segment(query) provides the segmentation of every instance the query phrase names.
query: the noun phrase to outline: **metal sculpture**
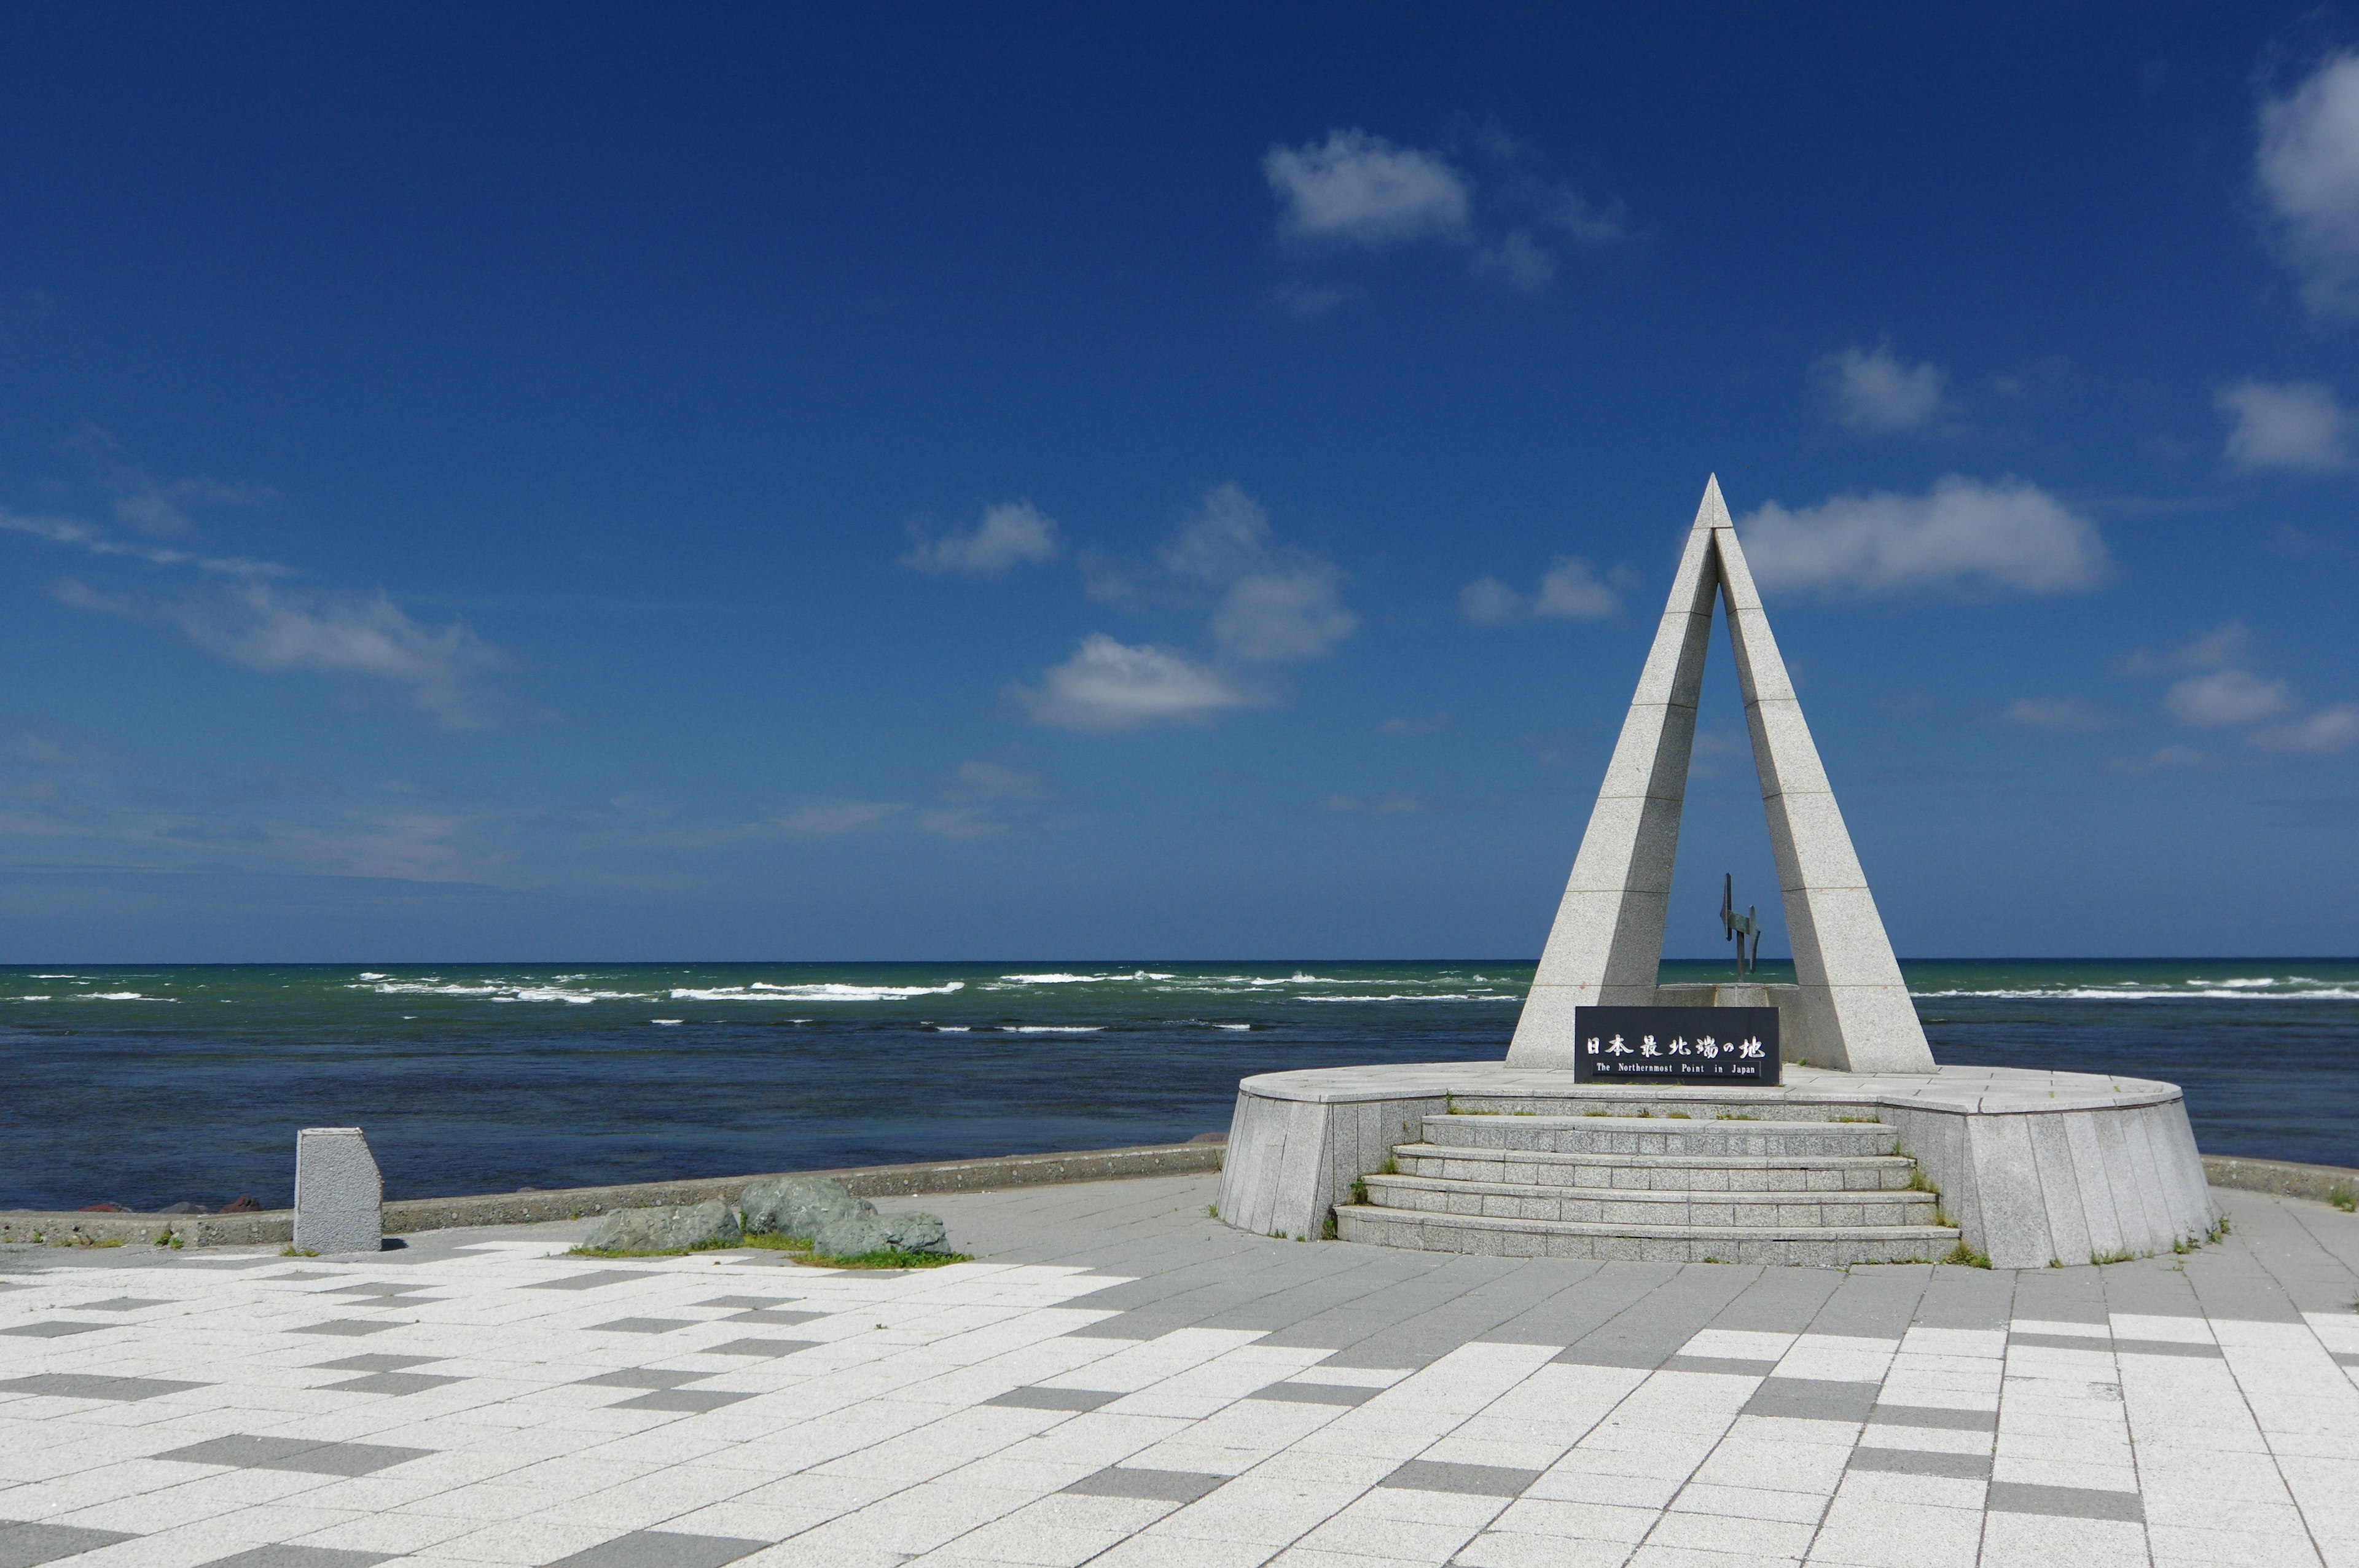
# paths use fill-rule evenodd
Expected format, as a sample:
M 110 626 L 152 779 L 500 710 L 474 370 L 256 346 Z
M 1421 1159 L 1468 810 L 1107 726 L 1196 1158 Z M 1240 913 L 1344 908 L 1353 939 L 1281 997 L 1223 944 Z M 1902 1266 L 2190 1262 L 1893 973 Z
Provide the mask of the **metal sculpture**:
M 1733 939 L 1736 946 L 1736 976 L 1738 983 L 1743 984 L 1749 969 L 1757 967 L 1757 955 L 1761 931 L 1756 916 L 1757 906 L 1749 906 L 1743 915 L 1734 914 L 1733 903 L 1733 873 L 1724 875 L 1723 900 L 1721 916 L 1724 929 L 1724 940 Z M 1752 941 L 1751 955 L 1748 958 L 1746 939 L 1749 935 Z

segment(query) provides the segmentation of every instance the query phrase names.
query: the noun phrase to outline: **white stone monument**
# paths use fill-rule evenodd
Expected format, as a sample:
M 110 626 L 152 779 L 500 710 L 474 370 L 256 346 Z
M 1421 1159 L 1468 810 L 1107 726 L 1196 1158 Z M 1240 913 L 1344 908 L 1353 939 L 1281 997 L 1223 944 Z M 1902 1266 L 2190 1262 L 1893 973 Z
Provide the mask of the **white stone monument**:
M 1505 1256 L 1810 1264 L 1924 1260 L 2039 1268 L 2167 1250 L 2203 1239 L 2217 1219 L 2178 1087 L 2114 1076 L 1935 1064 L 1714 482 L 1710 482 L 1506 1060 L 1268 1072 L 1242 1081 L 1223 1164 L 1219 1217 L 1255 1233 Z M 1658 987 L 1657 979 L 1698 700 L 1715 604 L 1725 605 L 1799 984 Z M 1571 1051 L 1576 1006 L 1761 1006 L 1778 1005 L 1785 1069 L 1777 1086 L 1579 1081 Z
M 1724 603 L 1799 988 L 1783 1024 L 1785 1059 L 1858 1073 L 1929 1071 L 1934 1061 L 1779 654 L 1715 479 L 1709 480 L 1657 633 L 1506 1057 L 1509 1065 L 1571 1068 L 1574 1008 L 1588 1005 L 1651 1006 L 1658 1001 L 1657 984 L 1683 802 L 1715 601 Z
M 326 1255 L 379 1251 L 382 1245 L 382 1178 L 361 1128 L 310 1128 L 299 1132 L 292 1245 L 300 1250 Z

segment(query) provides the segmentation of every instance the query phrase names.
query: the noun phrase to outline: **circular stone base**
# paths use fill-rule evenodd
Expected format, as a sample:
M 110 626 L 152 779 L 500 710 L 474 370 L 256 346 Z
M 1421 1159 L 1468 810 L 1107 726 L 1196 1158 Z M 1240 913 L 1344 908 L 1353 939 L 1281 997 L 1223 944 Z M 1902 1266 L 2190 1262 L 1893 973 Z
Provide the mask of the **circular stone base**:
M 1568 1116 L 1603 1109 L 1622 1117 L 1735 1114 L 1739 1106 L 1780 1121 L 1869 1118 L 1896 1129 L 1897 1151 L 1913 1158 L 1968 1249 L 2000 1267 L 2040 1267 L 2165 1250 L 2201 1237 L 2217 1222 L 2179 1087 L 2166 1083 L 2082 1074 L 1965 1065 L 1907 1074 L 1850 1074 L 1788 1065 L 1779 1086 L 1765 1088 L 1574 1083 L 1571 1072 L 1477 1062 L 1337 1068 L 1262 1074 L 1241 1082 L 1223 1181 L 1220 1215 L 1229 1224 L 1261 1234 L 1319 1237 L 1356 1181 L 1380 1172 L 1397 1146 L 1419 1141 L 1424 1116 L 1458 1112 Z

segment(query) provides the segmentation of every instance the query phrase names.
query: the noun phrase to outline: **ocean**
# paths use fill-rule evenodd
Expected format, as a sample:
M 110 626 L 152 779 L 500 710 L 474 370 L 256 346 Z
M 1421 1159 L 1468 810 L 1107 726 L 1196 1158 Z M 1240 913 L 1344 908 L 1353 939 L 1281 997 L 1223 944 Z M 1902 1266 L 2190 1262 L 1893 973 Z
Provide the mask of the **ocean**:
M 290 1202 L 293 1137 L 305 1125 L 364 1126 L 396 1198 L 1175 1141 L 1226 1127 L 1237 1078 L 1259 1071 L 1364 1063 L 1500 1058 L 1533 970 L 1529 962 L 1283 963 L 864 964 L 57 967 L 0 968 L 0 1208 L 68 1209 L 104 1201 L 144 1209 L 252 1195 L 269 1207 Z M 2120 1073 L 2180 1083 L 2203 1151 L 2359 1167 L 2359 960 L 1927 961 L 1903 965 L 1938 1061 Z M 1724 963 L 1668 963 L 1665 981 L 1727 978 Z

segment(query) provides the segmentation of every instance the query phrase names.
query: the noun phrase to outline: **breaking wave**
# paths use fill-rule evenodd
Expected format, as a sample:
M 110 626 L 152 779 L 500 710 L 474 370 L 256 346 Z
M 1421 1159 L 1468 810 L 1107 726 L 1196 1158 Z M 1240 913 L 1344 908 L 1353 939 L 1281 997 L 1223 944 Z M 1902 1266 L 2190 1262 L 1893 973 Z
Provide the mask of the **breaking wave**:
M 953 980 L 940 986 L 898 987 L 854 985 L 831 982 L 805 985 L 776 985 L 756 981 L 742 987 L 701 989 L 674 989 L 669 992 L 670 999 L 723 1001 L 794 1001 L 850 1002 L 900 1000 L 919 996 L 949 994 L 964 989 L 964 982 Z

